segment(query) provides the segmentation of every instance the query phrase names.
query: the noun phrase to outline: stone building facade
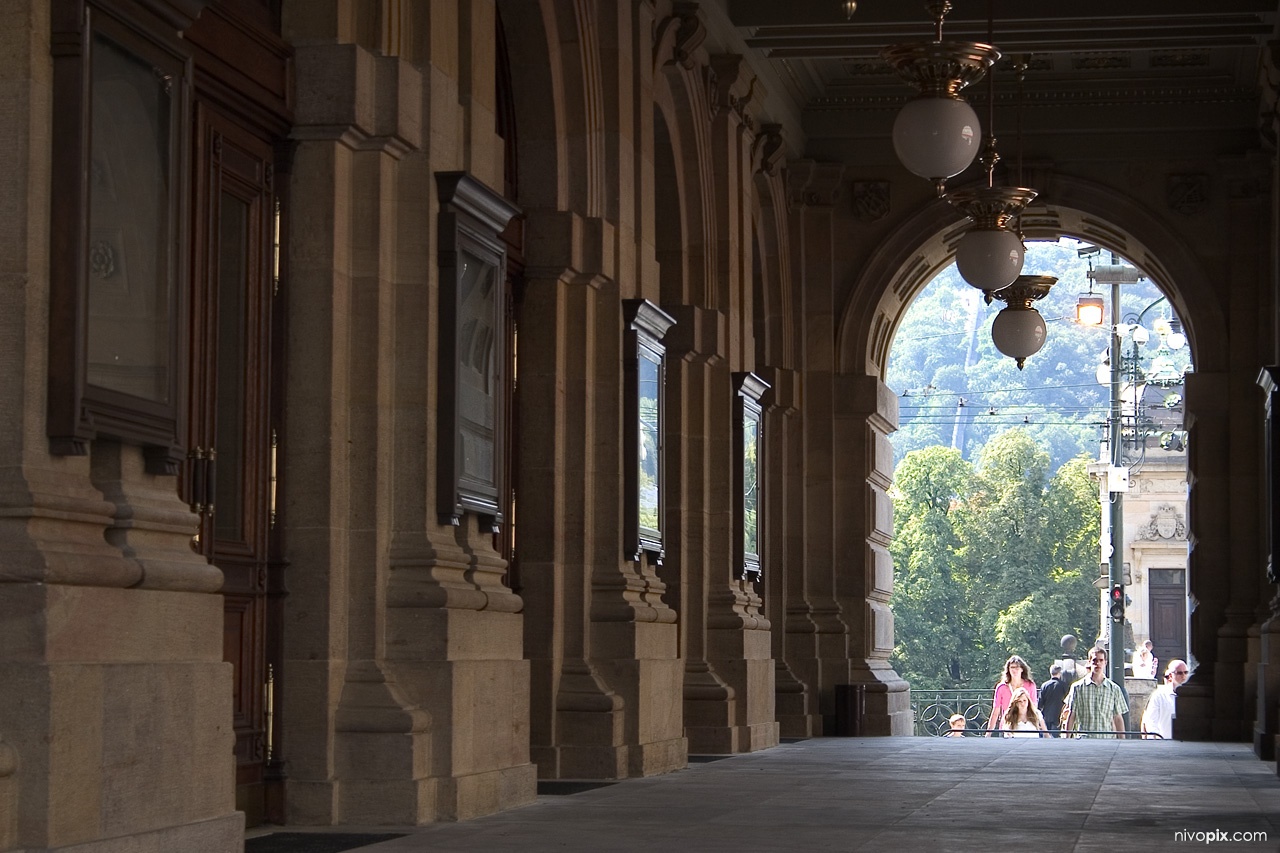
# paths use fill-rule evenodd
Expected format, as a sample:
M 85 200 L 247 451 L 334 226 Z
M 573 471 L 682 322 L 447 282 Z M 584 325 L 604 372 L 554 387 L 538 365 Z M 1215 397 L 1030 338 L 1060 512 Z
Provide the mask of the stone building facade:
M 898 404 L 882 380 L 894 328 L 915 293 L 952 257 L 963 223 L 892 160 L 883 105 L 836 130 L 837 111 L 804 113 L 791 84 L 751 49 L 723 3 L 661 0 L 0 0 L 0 520 L 0 850 L 238 851 L 246 824 L 399 825 L 468 818 L 532 801 L 539 777 L 612 779 L 675 771 L 694 753 L 749 751 L 835 730 L 837 687 L 861 686 L 864 735 L 910 734 L 909 686 L 892 670 L 890 445 Z M 1101 142 L 1047 132 L 1027 159 L 1041 198 L 1023 219 L 1029 237 L 1075 236 L 1110 248 L 1159 279 L 1185 320 L 1198 372 L 1188 380 L 1191 641 L 1201 669 L 1180 699 L 1180 736 L 1253 741 L 1273 757 L 1280 705 L 1275 588 L 1267 579 L 1277 462 L 1263 441 L 1276 430 L 1258 374 L 1278 359 L 1273 68 L 1227 119 L 1171 141 L 1145 113 Z M 1168 177 L 1192 174 L 1215 188 L 1183 213 L 1169 212 Z

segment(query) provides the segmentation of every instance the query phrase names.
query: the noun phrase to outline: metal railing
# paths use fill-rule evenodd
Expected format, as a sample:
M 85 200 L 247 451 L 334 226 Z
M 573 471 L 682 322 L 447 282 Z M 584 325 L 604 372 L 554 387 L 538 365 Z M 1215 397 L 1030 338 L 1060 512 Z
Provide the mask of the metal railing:
M 964 714 L 966 721 L 966 730 L 985 730 L 991 713 L 993 693 L 991 688 L 972 689 L 922 690 L 913 688 L 911 692 L 911 706 L 914 724 L 914 734 L 918 736 L 939 736 L 949 729 L 949 718 L 956 713 Z
M 979 689 L 922 690 L 913 688 L 911 692 L 911 704 L 914 726 L 914 734 L 918 736 L 944 736 L 950 729 L 949 720 L 952 715 L 959 713 L 964 715 L 966 721 L 965 736 L 981 736 L 986 734 L 992 707 L 993 690 Z M 1120 734 L 1127 739 L 1163 739 L 1159 734 L 1127 730 Z M 1079 732 L 1087 735 L 1098 734 L 1116 734 L 1113 730 Z

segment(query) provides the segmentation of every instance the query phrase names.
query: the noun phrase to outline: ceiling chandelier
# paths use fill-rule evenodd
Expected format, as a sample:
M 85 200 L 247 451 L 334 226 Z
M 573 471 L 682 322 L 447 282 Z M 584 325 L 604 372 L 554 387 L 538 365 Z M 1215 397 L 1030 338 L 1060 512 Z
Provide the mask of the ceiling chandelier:
M 1013 283 L 996 292 L 995 297 L 1007 303 L 994 320 L 991 332 L 994 345 L 1002 354 L 1015 359 L 1018 369 L 1022 370 L 1026 359 L 1042 348 L 1046 338 L 1046 325 L 1043 318 L 1031 303 L 1045 297 L 1057 280 L 1055 276 L 1041 275 L 1020 275 Z
M 960 94 L 964 88 L 979 80 L 1001 55 L 991 44 L 971 42 L 944 42 L 942 38 L 943 20 L 952 7 L 950 0 L 934 0 L 925 6 L 935 20 L 936 36 L 933 42 L 913 42 L 889 46 L 882 51 L 882 56 L 908 84 L 917 89 L 919 95 L 907 103 L 895 120 L 892 136 L 894 148 L 902 164 L 912 173 L 933 181 L 940 196 L 945 192 L 945 181 L 964 170 L 972 163 L 979 151 L 980 127 L 977 114 Z
M 988 76 L 988 113 L 987 132 L 981 161 L 986 177 L 985 186 L 958 189 L 946 194 L 945 198 L 958 210 L 972 220 L 973 225 L 961 238 L 956 247 L 956 264 L 961 276 L 967 283 L 984 291 L 989 304 L 992 292 L 1011 284 L 1021 274 L 1025 258 L 1025 246 L 1016 226 L 1017 217 L 1038 195 L 1035 190 L 1021 186 L 996 186 L 994 179 L 995 168 L 1000 159 L 994 129 L 994 70 Z M 1019 83 L 1019 116 L 1018 141 L 1021 148 L 1020 106 L 1022 85 L 1027 65 L 1025 57 L 1015 62 Z M 1019 153 L 1019 183 L 1021 183 L 1021 157 Z

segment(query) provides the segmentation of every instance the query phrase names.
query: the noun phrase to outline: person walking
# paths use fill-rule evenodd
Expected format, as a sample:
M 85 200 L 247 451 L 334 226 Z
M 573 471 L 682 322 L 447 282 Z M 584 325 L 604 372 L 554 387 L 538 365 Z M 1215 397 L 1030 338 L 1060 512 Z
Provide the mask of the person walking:
M 1031 700 L 1029 691 L 1023 686 L 1012 691 L 1009 707 L 1002 721 L 1003 737 L 1039 737 L 1047 735 L 1045 721 Z
M 1176 715 L 1176 690 L 1186 682 L 1190 674 L 1188 665 L 1180 659 L 1174 659 L 1169 663 L 1164 676 L 1164 681 L 1150 696 L 1142 717 L 1140 728 L 1146 738 L 1154 739 L 1153 734 L 1167 740 L 1173 739 L 1172 720 Z
M 1068 715 L 1065 727 L 1069 736 L 1099 738 L 1110 738 L 1115 737 L 1109 730 L 1121 735 L 1124 731 L 1124 716 L 1129 710 L 1121 688 L 1107 677 L 1108 652 L 1104 649 L 1096 646 L 1090 650 L 1084 677 L 1072 684 L 1067 697 L 1066 704 Z
M 1002 720 L 1009 707 L 1013 691 L 1021 687 L 1026 689 L 1034 707 L 1037 697 L 1036 683 L 1032 680 L 1031 672 L 1025 661 L 1019 655 L 1012 655 L 1007 659 L 1000 681 L 995 686 L 992 711 L 988 723 L 988 736 L 993 736 L 994 732 L 1000 730 Z
M 1051 736 L 1056 737 L 1060 736 L 1062 712 L 1070 685 L 1065 679 L 1062 664 L 1054 663 L 1050 669 L 1050 678 L 1040 686 L 1039 691 L 1038 708 Z

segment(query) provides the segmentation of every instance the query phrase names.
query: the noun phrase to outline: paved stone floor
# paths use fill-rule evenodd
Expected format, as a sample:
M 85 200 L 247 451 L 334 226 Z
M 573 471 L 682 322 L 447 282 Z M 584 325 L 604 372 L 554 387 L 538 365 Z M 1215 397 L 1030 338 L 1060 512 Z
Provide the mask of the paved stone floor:
M 1259 762 L 1246 744 L 1082 740 L 893 738 L 818 738 L 703 763 L 663 776 L 630 780 L 569 795 L 540 795 L 534 804 L 476 820 L 408 829 L 406 836 L 359 849 L 359 853 L 418 853 L 422 851 L 663 851 L 669 853 L 688 851 L 929 851 L 1018 851 L 1022 853 L 1077 851 L 1280 850 L 1280 784 L 1275 763 Z M 1230 841 L 1231 833 L 1265 833 L 1266 841 Z

